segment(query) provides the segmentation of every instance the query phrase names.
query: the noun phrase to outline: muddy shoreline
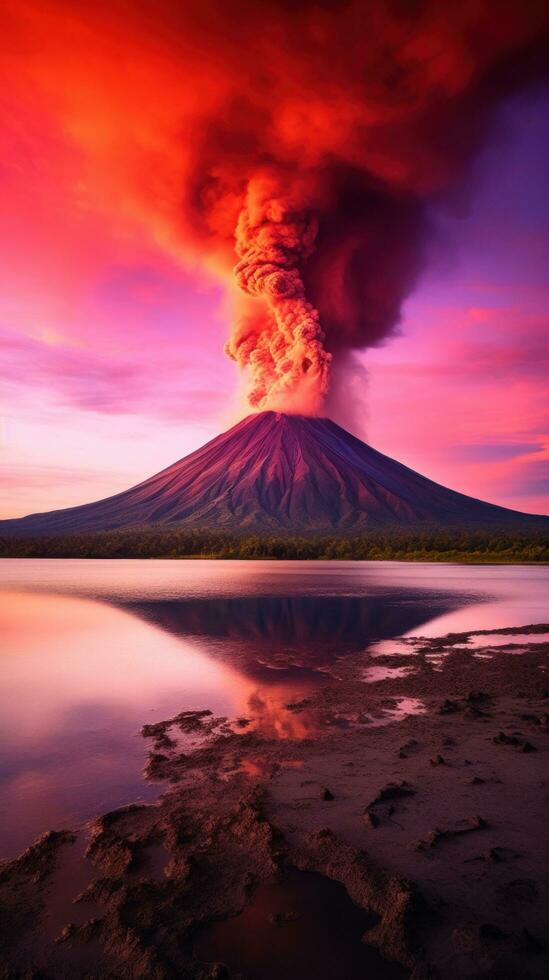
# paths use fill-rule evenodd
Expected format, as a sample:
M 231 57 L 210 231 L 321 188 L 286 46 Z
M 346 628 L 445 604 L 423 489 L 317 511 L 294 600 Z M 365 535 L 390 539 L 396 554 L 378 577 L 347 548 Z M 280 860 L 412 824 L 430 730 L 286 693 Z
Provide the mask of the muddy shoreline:
M 311 934 L 305 930 L 303 895 L 323 889 L 323 880 L 343 886 L 333 899 L 344 920 L 355 906 L 365 912 L 360 938 L 370 954 L 368 977 L 539 978 L 549 975 L 549 943 L 546 938 L 549 856 L 544 828 L 549 797 L 549 725 L 548 626 L 521 627 L 384 643 L 374 660 L 377 675 L 366 677 L 361 654 L 334 663 L 331 680 L 306 700 L 286 707 L 307 737 L 277 740 L 263 736 L 252 718 L 218 719 L 208 711 L 186 712 L 142 730 L 149 754 L 145 775 L 168 785 L 156 805 L 129 805 L 98 818 L 87 834 L 69 829 L 47 833 L 18 858 L 0 867 L 0 978 L 198 978 L 262 976 L 261 964 L 242 957 L 231 939 L 231 916 L 236 936 L 244 915 L 286 959 L 285 972 Z M 327 920 L 322 923 L 323 963 L 342 961 L 350 939 L 337 931 L 335 911 L 333 937 Z M 345 962 L 345 977 L 366 975 L 358 959 Z

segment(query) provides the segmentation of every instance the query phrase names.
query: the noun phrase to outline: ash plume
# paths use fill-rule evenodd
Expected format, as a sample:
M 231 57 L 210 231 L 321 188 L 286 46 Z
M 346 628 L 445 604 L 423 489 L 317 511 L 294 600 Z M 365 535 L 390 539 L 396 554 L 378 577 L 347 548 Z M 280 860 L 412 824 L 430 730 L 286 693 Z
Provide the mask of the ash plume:
M 256 177 L 250 181 L 244 206 L 239 217 L 236 230 L 236 252 L 240 260 L 234 270 L 236 282 L 245 293 L 263 299 L 266 308 L 259 327 L 248 321 L 237 324 L 226 347 L 228 355 L 250 371 L 249 399 L 251 406 L 261 409 L 271 407 L 320 410 L 323 398 L 328 390 L 328 378 L 331 355 L 325 350 L 319 312 L 307 298 L 300 270 L 314 250 L 317 228 L 316 218 L 296 208 L 273 179 Z
M 101 0 L 78 10 L 69 0 L 7 0 L 11 19 L 3 35 L 10 51 L 22 45 L 29 83 L 35 81 L 87 160 L 87 186 L 148 225 L 154 238 L 181 262 L 200 266 L 224 282 L 235 314 L 226 352 L 247 371 L 251 406 L 319 414 L 334 372 L 347 372 L 354 353 L 383 342 L 398 324 L 402 304 L 424 268 L 431 202 L 468 183 L 470 164 L 492 127 L 497 103 L 521 87 L 540 78 L 546 70 L 549 8 L 545 0 L 463 0 L 457 5 L 433 0 L 262 0 L 188 0 L 184 5 L 173 0 Z

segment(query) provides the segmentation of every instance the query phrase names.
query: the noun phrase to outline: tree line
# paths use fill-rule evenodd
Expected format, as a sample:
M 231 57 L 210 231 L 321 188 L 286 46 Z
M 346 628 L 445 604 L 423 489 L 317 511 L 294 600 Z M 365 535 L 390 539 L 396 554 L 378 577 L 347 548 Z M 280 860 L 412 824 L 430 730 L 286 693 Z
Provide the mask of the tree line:
M 126 529 L 45 537 L 0 537 L 0 557 L 41 558 L 170 558 L 317 560 L 397 560 L 420 561 L 515 562 L 541 563 L 549 561 L 549 533 L 540 527 L 514 529 L 491 527 L 487 529 L 469 528 L 425 528 L 417 530 L 393 529 L 375 530 L 356 536 L 331 535 L 311 536 L 236 534 L 222 531 L 159 527 Z

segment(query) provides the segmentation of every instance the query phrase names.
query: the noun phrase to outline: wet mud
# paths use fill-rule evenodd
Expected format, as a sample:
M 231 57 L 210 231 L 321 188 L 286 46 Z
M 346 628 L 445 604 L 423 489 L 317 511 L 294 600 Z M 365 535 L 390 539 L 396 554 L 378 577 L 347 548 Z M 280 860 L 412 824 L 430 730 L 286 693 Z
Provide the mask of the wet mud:
M 549 801 L 549 693 L 547 625 L 504 630 L 509 642 L 490 647 L 490 631 L 385 643 L 374 664 L 388 669 L 366 678 L 361 654 L 338 661 L 336 676 L 305 700 L 285 706 L 293 716 L 308 715 L 307 737 L 273 739 L 254 728 L 253 718 L 217 718 L 207 707 L 143 727 L 147 778 L 161 781 L 159 800 L 151 805 L 130 805 L 103 815 L 86 829 L 62 828 L 45 834 L 19 857 L 0 866 L 0 976 L 5 980 L 46 980 L 50 978 L 244 978 L 268 980 L 272 977 L 419 978 L 541 978 L 549 975 L 549 944 L 545 935 L 549 897 L 546 815 Z

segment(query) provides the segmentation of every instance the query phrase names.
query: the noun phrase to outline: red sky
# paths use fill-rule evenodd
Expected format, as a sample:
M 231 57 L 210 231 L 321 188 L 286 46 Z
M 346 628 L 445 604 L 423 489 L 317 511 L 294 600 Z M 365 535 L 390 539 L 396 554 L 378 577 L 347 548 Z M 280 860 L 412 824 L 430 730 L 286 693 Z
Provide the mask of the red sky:
M 227 74 L 209 60 L 201 75 L 199 49 L 190 62 L 166 52 L 166 30 L 145 40 L 130 21 L 108 20 L 99 46 L 75 5 L 20 0 L 10 10 L 4 35 L 6 75 L 2 101 L 2 164 L 0 172 L 0 386 L 1 438 L 0 516 L 7 517 L 84 502 L 121 490 L 186 454 L 245 413 L 244 383 L 236 365 L 223 354 L 235 298 L 226 281 L 227 241 L 214 236 L 202 249 L 203 237 L 187 228 L 190 211 L 174 221 L 197 135 L 192 128 L 206 111 L 218 113 Z M 547 512 L 546 340 L 547 330 L 549 206 L 545 187 L 549 138 L 549 92 L 538 84 L 502 99 L 491 127 L 466 178 L 447 195 L 432 193 L 427 209 L 432 226 L 420 275 L 404 302 L 400 325 L 357 356 L 361 370 L 334 378 L 346 395 L 336 399 L 335 416 L 377 448 L 453 488 L 525 511 Z M 322 121 L 333 141 L 347 138 L 341 102 L 335 117 Z M 336 116 L 343 131 L 333 133 Z

